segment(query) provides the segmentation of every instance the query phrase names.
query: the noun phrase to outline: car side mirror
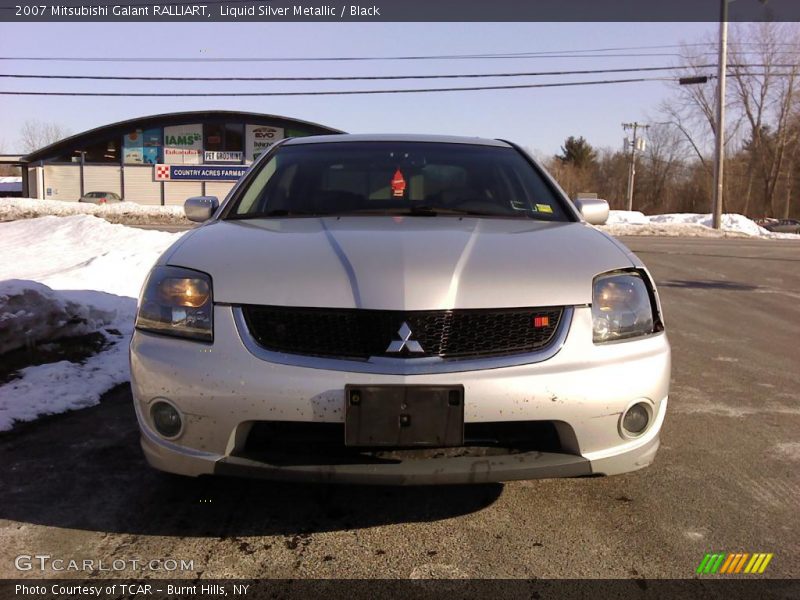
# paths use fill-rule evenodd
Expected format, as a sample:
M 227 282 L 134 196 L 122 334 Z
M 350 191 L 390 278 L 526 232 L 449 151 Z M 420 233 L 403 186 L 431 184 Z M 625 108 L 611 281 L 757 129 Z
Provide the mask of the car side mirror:
M 215 196 L 199 196 L 187 199 L 184 204 L 184 211 L 187 218 L 191 221 L 200 223 L 209 220 L 213 215 L 219 206 L 219 199 Z
M 601 199 L 589 198 L 581 198 L 574 201 L 576 207 L 588 224 L 597 225 L 602 225 L 606 223 L 609 215 L 609 206 L 607 201 Z

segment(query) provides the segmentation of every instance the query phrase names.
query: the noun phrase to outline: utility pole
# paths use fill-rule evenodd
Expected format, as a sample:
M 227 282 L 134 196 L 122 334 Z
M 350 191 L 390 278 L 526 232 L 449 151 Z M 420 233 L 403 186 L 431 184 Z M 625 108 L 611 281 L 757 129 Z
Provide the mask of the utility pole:
M 632 123 L 623 123 L 622 126 L 625 131 L 632 129 L 633 133 L 632 141 L 629 142 L 631 150 L 629 169 L 627 195 L 627 211 L 633 211 L 633 195 L 636 167 L 636 153 L 644 148 L 644 139 L 638 138 L 637 134 L 639 129 L 648 129 L 649 125 L 634 122 Z M 628 142 L 626 137 L 626 144 Z
M 720 30 L 719 37 L 718 78 L 716 115 L 715 160 L 712 227 L 720 230 L 721 222 L 723 195 L 724 151 L 725 111 L 726 73 L 727 67 L 728 0 L 721 0 Z

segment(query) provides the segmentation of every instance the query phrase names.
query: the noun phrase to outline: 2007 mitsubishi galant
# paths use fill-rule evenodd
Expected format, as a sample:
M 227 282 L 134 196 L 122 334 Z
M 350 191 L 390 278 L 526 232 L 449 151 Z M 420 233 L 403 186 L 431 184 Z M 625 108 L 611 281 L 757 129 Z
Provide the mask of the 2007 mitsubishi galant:
M 161 256 L 143 287 L 130 351 L 134 399 L 145 457 L 157 469 L 185 475 L 222 474 L 310 481 L 387 484 L 461 483 L 622 473 L 648 466 L 654 459 L 667 404 L 671 357 L 656 289 L 643 263 L 619 242 L 589 224 L 605 222 L 609 206 L 602 200 L 569 200 L 552 178 L 521 149 L 506 141 L 446 137 L 338 135 L 284 140 L 259 159 L 220 205 L 216 198 L 198 197 L 185 202 L 188 217 L 206 223 L 185 235 Z

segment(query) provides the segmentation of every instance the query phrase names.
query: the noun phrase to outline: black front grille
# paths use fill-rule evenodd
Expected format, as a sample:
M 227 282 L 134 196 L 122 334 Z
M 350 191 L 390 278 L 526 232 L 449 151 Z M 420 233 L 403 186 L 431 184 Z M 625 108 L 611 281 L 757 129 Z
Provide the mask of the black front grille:
M 533 451 L 565 453 L 555 423 L 548 421 L 531 421 L 468 423 L 464 424 L 464 446 L 444 448 L 388 448 L 348 447 L 344 445 L 345 434 L 343 423 L 261 421 L 253 424 L 244 445 L 235 455 L 276 465 L 363 464 L 396 463 L 405 461 L 468 456 L 499 456 Z
M 250 333 L 261 346 L 270 350 L 287 353 L 362 360 L 371 357 L 393 357 L 410 358 L 437 357 L 457 359 L 521 354 L 544 348 L 552 341 L 563 312 L 562 308 L 467 309 L 436 311 L 393 311 L 350 309 L 306 308 L 246 305 L 242 309 Z M 414 344 L 408 344 L 399 352 L 387 352 L 391 343 L 402 340 L 399 332 L 405 322 L 411 331 L 409 342 L 417 341 L 423 352 L 412 352 Z

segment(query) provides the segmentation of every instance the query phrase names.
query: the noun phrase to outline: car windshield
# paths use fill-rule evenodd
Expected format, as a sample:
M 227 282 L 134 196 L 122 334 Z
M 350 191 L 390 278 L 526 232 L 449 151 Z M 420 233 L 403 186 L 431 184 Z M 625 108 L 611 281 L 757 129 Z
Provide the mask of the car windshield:
M 234 219 L 270 217 L 362 215 L 460 216 L 467 215 L 559 221 L 571 221 L 575 218 L 568 213 L 557 193 L 533 165 L 515 149 L 509 147 L 433 142 L 328 142 L 281 146 L 267 162 L 258 166 L 226 215 Z

